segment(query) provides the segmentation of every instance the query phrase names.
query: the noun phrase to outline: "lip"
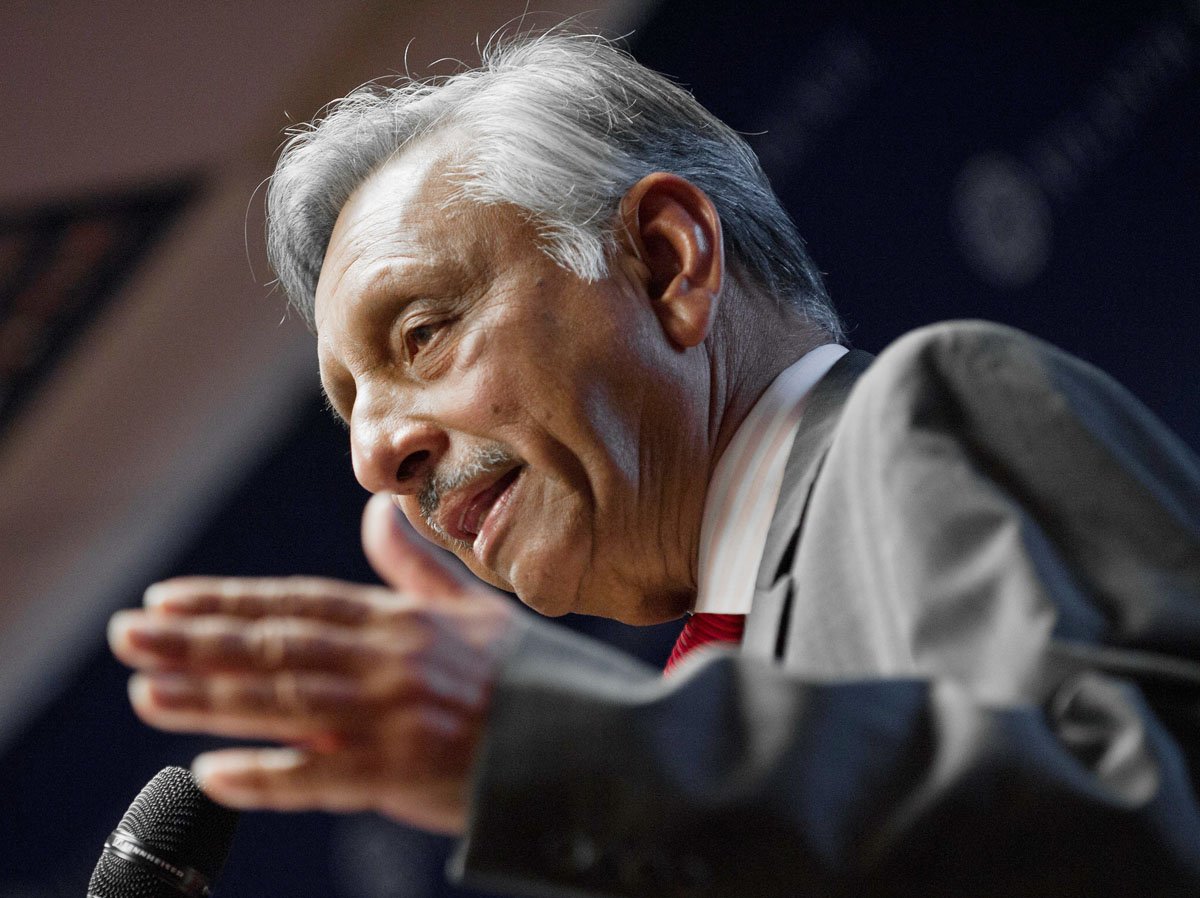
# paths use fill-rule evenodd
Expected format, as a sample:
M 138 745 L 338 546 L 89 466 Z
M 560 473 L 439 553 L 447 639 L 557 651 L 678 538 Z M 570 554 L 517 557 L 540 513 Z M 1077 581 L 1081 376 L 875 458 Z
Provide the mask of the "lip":
M 513 495 L 522 479 L 524 467 L 516 468 L 498 482 L 503 485 L 498 491 L 486 514 L 480 521 L 480 529 L 474 540 L 473 551 L 477 559 L 486 567 L 494 569 L 493 563 L 494 547 L 499 536 L 507 525 L 508 513 Z
M 515 466 L 488 476 L 466 487 L 446 503 L 438 517 L 439 526 L 451 537 L 461 542 L 474 543 L 486 525 L 488 518 L 520 474 L 521 466 Z

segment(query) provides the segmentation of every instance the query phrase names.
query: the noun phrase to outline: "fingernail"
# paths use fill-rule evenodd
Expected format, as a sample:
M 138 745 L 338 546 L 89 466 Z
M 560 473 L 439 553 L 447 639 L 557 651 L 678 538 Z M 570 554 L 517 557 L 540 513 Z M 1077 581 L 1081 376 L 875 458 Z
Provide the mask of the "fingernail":
M 210 753 L 197 756 L 192 762 L 191 769 L 194 777 L 201 786 L 211 783 L 213 779 L 235 772 L 244 766 L 238 759 L 232 759 L 220 753 Z
M 143 605 L 147 610 L 160 611 L 181 611 L 185 612 L 193 609 L 194 605 L 192 598 L 186 590 L 182 590 L 167 583 L 160 582 L 147 587 L 143 595 Z
M 222 797 L 234 795 L 245 785 L 236 782 L 240 776 L 257 771 L 276 771 L 293 769 L 304 761 L 304 753 L 294 749 L 280 748 L 279 749 L 229 750 L 211 752 L 199 755 L 193 760 L 191 769 L 194 777 L 203 786 L 214 785 L 218 787 Z
M 153 654 L 162 657 L 179 657 L 186 652 L 186 639 L 182 634 L 165 628 L 148 620 L 139 612 L 121 612 L 110 621 L 109 634 L 110 640 L 117 644 L 123 642 L 136 651 Z
M 146 608 L 157 608 L 163 605 L 167 597 L 167 591 L 164 585 L 160 583 L 154 583 L 145 590 L 143 597 L 143 603 Z
M 159 659 L 180 657 L 186 652 L 186 640 L 182 634 L 165 629 L 146 618 L 145 612 L 134 610 L 119 611 L 110 618 L 107 630 L 107 638 L 112 649 L 129 663 L 140 664 L 153 660 L 142 656 L 153 655 Z M 130 653 L 137 653 L 139 657 L 131 658 Z
M 128 694 L 131 705 L 144 712 L 159 710 L 170 710 L 194 706 L 199 693 L 194 684 L 185 677 L 169 676 L 150 676 L 138 674 L 131 677 L 128 683 Z
M 158 675 L 148 678 L 147 688 L 140 694 L 147 696 L 154 703 L 163 707 L 177 707 L 194 705 L 200 692 L 195 681 L 189 677 L 178 675 Z
M 277 748 L 275 749 L 266 749 L 258 751 L 256 757 L 257 766 L 265 770 L 290 770 L 300 765 L 305 760 L 305 752 L 292 748 Z
M 116 647 L 123 642 L 132 622 L 135 612 L 125 611 L 119 611 L 111 616 L 107 628 L 107 638 L 111 647 Z
M 134 675 L 129 680 L 127 686 L 129 700 L 134 707 L 145 707 L 151 703 L 149 688 L 149 684 L 146 677 L 139 675 Z

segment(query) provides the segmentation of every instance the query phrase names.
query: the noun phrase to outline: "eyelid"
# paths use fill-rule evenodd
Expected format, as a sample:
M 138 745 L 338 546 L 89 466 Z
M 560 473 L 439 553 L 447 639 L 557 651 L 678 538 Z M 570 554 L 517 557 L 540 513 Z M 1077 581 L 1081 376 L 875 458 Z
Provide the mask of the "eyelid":
M 411 362 L 414 356 L 420 354 L 420 350 L 416 353 L 411 352 L 410 348 L 413 331 L 423 328 L 431 328 L 435 330 L 434 337 L 459 317 L 457 311 L 447 303 L 425 298 L 409 302 L 397 319 L 399 343 L 406 360 Z
M 416 320 L 408 322 L 403 329 L 404 352 L 407 360 L 411 363 L 431 349 L 438 340 L 445 328 L 451 323 L 451 319 L 441 318 L 431 318 L 424 320 Z M 415 332 L 428 328 L 431 332 L 428 338 L 420 345 L 416 345 Z
M 453 335 L 448 333 L 467 314 L 470 298 L 460 292 L 445 290 L 412 298 L 396 314 L 392 324 L 391 343 L 394 362 L 408 371 L 408 375 L 420 381 L 436 378 L 444 368 L 454 345 Z M 412 335 L 415 330 L 427 327 L 432 329 L 429 339 L 419 346 L 413 346 Z
M 399 345 L 402 350 L 406 348 L 408 335 L 413 327 L 415 322 L 420 321 L 424 314 L 428 304 L 424 299 L 416 299 L 404 303 L 402 307 L 396 312 L 390 326 L 393 345 Z
M 405 328 L 405 333 L 410 336 L 416 331 L 424 328 L 437 329 L 441 328 L 445 319 L 435 318 L 431 318 L 425 319 L 417 318 L 406 323 Z

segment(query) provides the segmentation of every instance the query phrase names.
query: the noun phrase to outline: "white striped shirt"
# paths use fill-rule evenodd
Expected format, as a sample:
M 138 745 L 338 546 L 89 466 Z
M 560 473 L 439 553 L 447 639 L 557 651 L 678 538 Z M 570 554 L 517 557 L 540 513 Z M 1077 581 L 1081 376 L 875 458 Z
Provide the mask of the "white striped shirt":
M 766 543 L 767 535 L 782 483 L 785 466 L 801 420 L 809 391 L 848 350 L 837 344 L 827 344 L 810 351 L 783 372 L 769 386 L 740 425 L 719 460 L 708 488 L 702 520 L 698 565 L 698 589 L 694 612 L 745 614 L 751 609 L 757 572 Z

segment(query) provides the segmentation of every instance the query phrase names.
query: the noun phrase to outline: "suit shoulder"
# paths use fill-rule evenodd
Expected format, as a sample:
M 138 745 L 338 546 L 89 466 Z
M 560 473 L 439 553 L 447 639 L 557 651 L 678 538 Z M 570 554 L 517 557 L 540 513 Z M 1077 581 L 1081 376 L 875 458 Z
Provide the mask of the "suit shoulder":
M 1200 462 L 1187 445 L 1117 381 L 1093 365 L 1017 329 L 980 320 L 935 324 L 906 334 L 885 349 L 859 380 L 848 399 L 839 426 L 841 439 L 874 448 L 878 457 L 898 458 L 906 454 L 946 452 L 951 444 L 990 471 L 1028 471 L 1038 466 L 1089 473 L 1119 470 L 1142 481 L 1140 488 L 1154 493 L 1183 518 L 1200 523 Z M 1074 487 L 1085 494 L 1095 487 L 1083 478 Z
M 1152 448 L 1172 458 L 1172 465 L 1196 470 L 1194 455 L 1144 405 L 1106 373 L 1086 362 L 1017 329 L 984 321 L 954 321 L 927 326 L 906 334 L 885 349 L 861 377 L 847 401 L 841 423 L 843 432 L 860 440 L 910 443 L 915 434 L 951 436 L 974 454 L 1032 459 L 1084 452 L 1086 446 L 1103 446 L 1114 455 L 1125 455 L 1134 447 Z
M 880 353 L 856 386 L 847 407 L 847 414 L 868 413 L 875 418 L 906 412 L 905 417 L 928 415 L 932 403 L 944 411 L 982 406 L 995 410 L 996 405 L 1020 404 L 1030 400 L 1054 403 L 1058 388 L 1054 371 L 1064 367 L 1089 368 L 1087 375 L 1104 378 L 1103 374 L 1069 355 L 1017 329 L 987 321 L 969 320 L 944 322 L 919 328 L 898 338 Z
M 922 327 L 902 335 L 882 351 L 867 373 L 874 380 L 885 381 L 894 379 L 905 380 L 922 376 L 940 379 L 956 376 L 964 368 L 974 368 L 985 361 L 990 367 L 1001 362 L 1009 363 L 1048 362 L 1069 358 L 1066 353 L 1016 328 L 982 320 L 963 320 L 942 322 Z

